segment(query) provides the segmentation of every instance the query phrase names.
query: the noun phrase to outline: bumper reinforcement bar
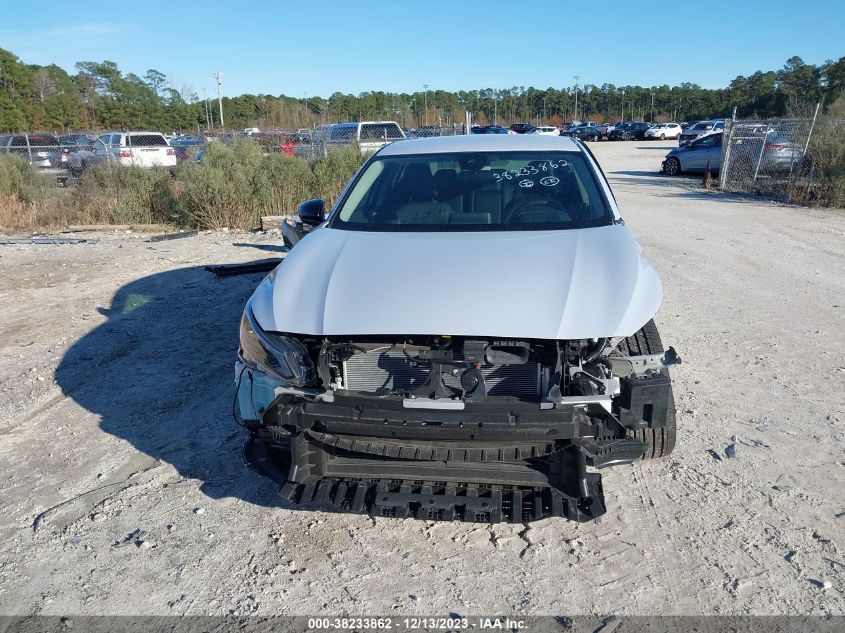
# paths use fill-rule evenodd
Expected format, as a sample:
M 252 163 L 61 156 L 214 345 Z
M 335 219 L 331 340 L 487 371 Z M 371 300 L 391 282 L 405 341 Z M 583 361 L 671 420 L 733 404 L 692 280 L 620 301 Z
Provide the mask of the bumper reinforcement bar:
M 583 483 L 579 496 L 571 496 L 554 487 L 460 483 L 373 478 L 355 478 L 323 477 L 304 484 L 288 480 L 288 472 L 273 461 L 269 447 L 261 440 L 252 438 L 245 448 L 244 455 L 249 465 L 281 486 L 280 495 L 294 505 L 319 504 L 332 511 L 349 512 L 385 517 L 492 523 L 499 522 L 521 523 L 556 516 L 579 522 L 586 522 L 600 517 L 606 510 L 600 474 L 583 473 Z

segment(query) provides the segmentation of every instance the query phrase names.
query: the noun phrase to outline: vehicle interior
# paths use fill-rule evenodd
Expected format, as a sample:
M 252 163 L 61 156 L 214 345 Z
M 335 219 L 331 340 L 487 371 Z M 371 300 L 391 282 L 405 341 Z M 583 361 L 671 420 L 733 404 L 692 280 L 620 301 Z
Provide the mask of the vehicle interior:
M 579 152 L 549 154 L 523 153 L 441 155 L 391 157 L 373 161 L 360 177 L 332 221 L 332 226 L 370 230 L 506 230 L 577 228 L 611 223 L 612 215 L 591 169 Z

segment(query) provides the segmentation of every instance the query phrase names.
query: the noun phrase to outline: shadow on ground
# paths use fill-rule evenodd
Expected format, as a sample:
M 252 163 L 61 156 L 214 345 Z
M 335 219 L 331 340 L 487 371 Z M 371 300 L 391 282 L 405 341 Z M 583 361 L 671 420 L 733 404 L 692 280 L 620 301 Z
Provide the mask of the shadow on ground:
M 288 248 L 281 244 L 268 244 L 250 243 L 238 242 L 233 244 L 232 246 L 244 248 L 254 248 L 260 250 L 271 252 L 287 252 Z
M 656 177 L 677 181 L 679 177 L 675 176 L 667 176 L 659 170 L 653 170 L 649 171 L 641 170 L 616 170 L 618 171 L 606 172 L 610 175 L 628 175 L 633 176 Z
M 248 434 L 234 423 L 232 416 L 233 380 L 239 321 L 244 303 L 263 276 L 259 273 L 218 280 L 200 266 L 158 273 L 132 282 L 116 291 L 110 306 L 98 309 L 109 319 L 71 347 L 56 370 L 56 380 L 66 395 L 101 418 L 101 429 L 130 443 L 136 450 L 174 466 L 183 477 L 201 480 L 201 490 L 211 498 L 236 497 L 252 503 L 271 506 L 282 506 L 275 487 L 244 465 L 241 453 Z

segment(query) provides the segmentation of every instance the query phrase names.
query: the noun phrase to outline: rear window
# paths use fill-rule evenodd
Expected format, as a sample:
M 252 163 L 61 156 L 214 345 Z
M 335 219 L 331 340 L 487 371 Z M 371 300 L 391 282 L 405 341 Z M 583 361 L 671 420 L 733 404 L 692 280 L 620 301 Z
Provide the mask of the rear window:
M 11 143 L 11 147 L 58 147 L 59 144 L 55 136 L 49 135 L 29 135 L 27 140 L 27 136 L 14 136 Z
M 348 141 L 350 142 L 354 140 L 356 130 L 356 126 L 336 126 L 331 128 L 330 135 L 330 140 L 335 141 Z
M 126 146 L 139 147 L 165 147 L 169 145 L 162 134 L 133 134 L 127 136 Z
M 613 222 L 613 215 L 600 190 L 595 173 L 582 154 L 575 152 L 469 152 L 452 154 L 389 156 L 372 160 L 355 180 L 331 221 L 330 226 L 347 230 L 409 232 L 444 231 L 510 231 L 567 229 L 606 225 Z
M 366 124 L 362 125 L 360 136 L 360 141 L 383 140 L 393 140 L 405 138 L 397 123 L 380 123 L 378 124 Z

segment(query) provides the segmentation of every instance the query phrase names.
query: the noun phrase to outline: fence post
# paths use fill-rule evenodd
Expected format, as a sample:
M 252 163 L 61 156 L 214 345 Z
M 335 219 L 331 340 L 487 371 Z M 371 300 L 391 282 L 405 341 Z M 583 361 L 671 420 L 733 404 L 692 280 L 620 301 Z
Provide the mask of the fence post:
M 29 161 L 31 165 L 32 163 L 32 154 L 30 142 L 28 133 L 25 133 L 25 138 L 27 146 Z
M 767 140 L 770 132 L 767 123 L 767 127 L 765 135 L 762 140 L 761 148 L 757 163 L 755 169 L 751 185 L 752 191 L 756 182 L 758 175 Z
M 804 155 L 806 155 L 810 141 L 814 128 L 817 118 L 818 113 L 820 108 L 820 102 L 818 102 L 816 106 L 810 129 L 808 135 L 807 139 L 805 143 L 804 151 Z
M 729 165 L 730 153 L 735 124 L 735 118 L 732 118 L 729 124 L 729 128 L 727 131 L 727 144 L 723 143 L 723 156 L 720 168 L 720 177 L 719 188 L 725 191 L 727 186 Z M 736 109 L 734 109 L 734 117 L 735 115 Z
M 820 102 L 817 102 L 813 117 L 801 158 L 802 164 L 805 159 L 820 107 Z M 793 150 L 792 155 L 792 160 L 790 166 L 791 171 L 788 191 L 787 202 L 790 203 L 792 202 L 795 175 L 794 168 L 794 162 L 795 154 Z M 807 192 L 809 193 L 809 186 L 808 184 Z M 810 178 L 812 179 L 812 170 Z

